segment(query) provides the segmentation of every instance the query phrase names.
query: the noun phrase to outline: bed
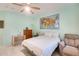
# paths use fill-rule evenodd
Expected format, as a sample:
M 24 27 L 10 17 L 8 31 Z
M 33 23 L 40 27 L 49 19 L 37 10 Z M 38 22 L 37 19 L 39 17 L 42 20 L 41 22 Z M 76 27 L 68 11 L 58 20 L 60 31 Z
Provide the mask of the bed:
M 36 55 L 39 56 L 51 56 L 53 52 L 54 52 L 58 45 L 58 44 L 60 41 L 59 37 L 51 37 L 44 35 L 45 36 L 40 36 L 31 38 L 23 41 L 22 44 L 25 48 L 26 47 L 32 52 Z

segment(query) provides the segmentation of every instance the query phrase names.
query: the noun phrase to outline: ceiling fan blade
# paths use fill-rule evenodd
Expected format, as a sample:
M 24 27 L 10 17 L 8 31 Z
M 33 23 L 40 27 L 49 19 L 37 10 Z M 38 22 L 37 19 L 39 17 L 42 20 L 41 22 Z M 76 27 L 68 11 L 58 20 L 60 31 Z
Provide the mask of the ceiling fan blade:
M 30 7 L 34 9 L 40 10 L 40 8 L 38 7 Z
M 25 10 L 23 9 L 19 12 L 23 12 Z
M 16 3 L 12 3 L 12 4 L 20 6 L 24 6 L 22 4 Z

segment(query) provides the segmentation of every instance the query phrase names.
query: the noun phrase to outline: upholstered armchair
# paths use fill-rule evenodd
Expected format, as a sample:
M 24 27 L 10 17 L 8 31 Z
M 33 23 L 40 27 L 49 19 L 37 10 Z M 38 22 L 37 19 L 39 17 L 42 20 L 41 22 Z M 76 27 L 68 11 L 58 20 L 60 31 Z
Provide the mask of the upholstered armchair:
M 60 54 L 66 56 L 66 55 L 69 56 L 79 56 L 79 35 L 75 34 L 65 34 L 64 40 L 59 43 L 59 46 Z

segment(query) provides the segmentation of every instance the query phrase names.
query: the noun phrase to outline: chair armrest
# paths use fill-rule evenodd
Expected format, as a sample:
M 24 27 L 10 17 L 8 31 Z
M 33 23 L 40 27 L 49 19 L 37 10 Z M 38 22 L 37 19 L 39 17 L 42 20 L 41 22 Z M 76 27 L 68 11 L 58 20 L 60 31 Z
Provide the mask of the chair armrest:
M 65 46 L 64 40 L 63 42 L 62 40 L 59 44 L 59 49 L 61 56 L 63 53 L 63 49 Z
M 79 44 L 77 47 L 78 51 L 79 49 Z
M 59 43 L 59 47 L 60 45 L 63 49 L 65 46 L 65 45 L 64 41 L 62 41 Z

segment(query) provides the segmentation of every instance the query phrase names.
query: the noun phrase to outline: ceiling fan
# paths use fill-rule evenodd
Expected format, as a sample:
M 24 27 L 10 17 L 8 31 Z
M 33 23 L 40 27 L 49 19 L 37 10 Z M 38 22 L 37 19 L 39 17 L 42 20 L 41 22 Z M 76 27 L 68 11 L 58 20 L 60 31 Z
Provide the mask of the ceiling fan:
M 33 14 L 34 14 L 33 10 L 40 10 L 40 8 L 39 7 L 31 6 L 30 4 L 24 3 L 13 3 L 11 4 L 16 5 L 22 7 L 22 10 L 21 8 L 20 12 L 24 12 L 25 10 L 32 13 Z

